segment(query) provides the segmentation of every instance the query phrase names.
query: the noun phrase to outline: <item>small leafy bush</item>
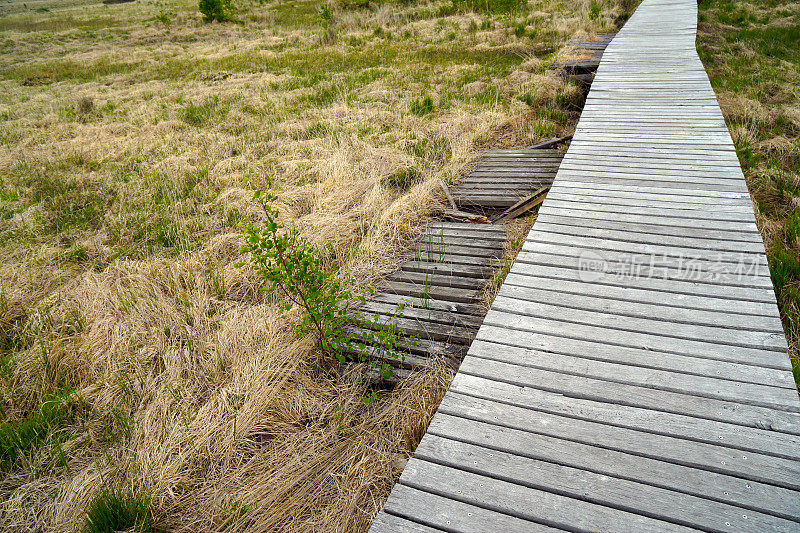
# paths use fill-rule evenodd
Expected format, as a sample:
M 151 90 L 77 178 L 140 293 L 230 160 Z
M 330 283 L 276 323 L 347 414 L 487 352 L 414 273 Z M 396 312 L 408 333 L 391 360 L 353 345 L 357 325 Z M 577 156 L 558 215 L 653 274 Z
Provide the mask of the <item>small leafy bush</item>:
M 333 44 L 336 40 L 336 24 L 333 11 L 328 3 L 324 3 L 320 9 L 320 16 L 325 32 L 323 38 L 324 42 L 328 44 Z
M 246 230 L 247 241 L 242 252 L 251 254 L 250 264 L 267 283 L 261 291 L 279 291 L 286 299 L 285 307 L 287 311 L 296 306 L 304 313 L 296 329 L 297 336 L 315 335 L 320 349 L 329 361 L 343 363 L 350 357 L 370 363 L 385 378 L 392 377 L 391 367 L 384 361 L 389 358 L 401 359 L 402 355 L 398 350 L 398 329 L 396 324 L 379 322 L 353 309 L 353 305 L 366 302 L 366 293 L 352 293 L 345 288 L 345 282 L 349 280 L 338 275 L 336 271 L 323 268 L 322 253 L 294 227 L 288 228 L 278 221 L 278 211 L 270 205 L 277 197 L 257 190 L 255 197 L 262 205 L 267 219 L 261 228 L 251 224 Z M 399 305 L 395 313 L 396 318 L 402 316 L 403 306 Z M 359 333 L 355 334 L 353 326 L 360 326 Z M 244 263 L 236 263 L 240 268 Z
M 234 17 L 235 9 L 231 0 L 199 0 L 198 5 L 198 9 L 203 15 L 204 21 L 209 23 L 214 21 L 223 22 L 234 21 Z
M 140 495 L 130 491 L 120 491 L 104 487 L 96 495 L 86 508 L 86 521 L 84 529 L 84 533 L 110 533 L 132 529 L 137 532 L 147 532 L 154 531 L 152 522 L 150 498 L 145 495 Z

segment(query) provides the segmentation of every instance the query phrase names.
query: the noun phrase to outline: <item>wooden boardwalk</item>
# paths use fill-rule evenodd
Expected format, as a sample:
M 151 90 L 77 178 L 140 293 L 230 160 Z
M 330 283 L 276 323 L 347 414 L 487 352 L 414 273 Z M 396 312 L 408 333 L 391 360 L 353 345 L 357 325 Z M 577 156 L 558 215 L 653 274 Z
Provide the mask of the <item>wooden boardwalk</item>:
M 800 531 L 800 408 L 760 236 L 754 222 L 753 208 L 732 143 L 695 46 L 696 0 L 646 0 L 605 51 L 577 130 L 538 219 L 431 424 L 372 528 L 373 532 L 604 531 Z

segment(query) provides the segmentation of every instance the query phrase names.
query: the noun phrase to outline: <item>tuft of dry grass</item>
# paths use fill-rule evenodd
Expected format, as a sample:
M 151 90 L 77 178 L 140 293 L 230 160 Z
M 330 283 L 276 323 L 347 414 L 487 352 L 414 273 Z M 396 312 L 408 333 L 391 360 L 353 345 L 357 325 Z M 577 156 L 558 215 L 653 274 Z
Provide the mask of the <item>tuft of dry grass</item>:
M 262 220 L 253 189 L 268 189 L 277 196 L 282 219 L 300 228 L 322 251 L 327 267 L 353 276 L 358 287 L 367 286 L 396 265 L 411 239 L 441 204 L 436 179 L 456 182 L 485 146 L 524 146 L 569 129 L 579 91 L 548 73 L 555 51 L 577 32 L 609 31 L 619 9 L 610 4 L 596 21 L 588 19 L 590 1 L 532 0 L 513 14 L 453 9 L 451 2 L 426 2 L 358 8 L 332 3 L 333 18 L 326 28 L 316 1 L 238 2 L 240 24 L 204 24 L 192 0 L 103 5 L 85 0 L 33 0 L 0 5 L 0 375 L 2 428 L 17 432 L 53 396 L 69 402 L 68 414 L 41 427 L 37 444 L 9 458 L 0 481 L 0 528 L 21 531 L 73 531 L 82 527 L 88 506 L 104 488 L 147 497 L 155 523 L 176 531 L 357 531 L 366 529 L 426 427 L 452 376 L 438 361 L 369 404 L 362 399 L 370 392 L 357 372 L 337 378 L 323 372 L 314 339 L 294 336 L 295 311 L 284 312 L 276 295 L 260 292 L 261 282 L 250 271 L 233 266 L 243 259 L 239 224 Z M 415 114 L 412 103 L 428 96 L 433 106 Z M 513 33 L 524 18 L 525 36 Z

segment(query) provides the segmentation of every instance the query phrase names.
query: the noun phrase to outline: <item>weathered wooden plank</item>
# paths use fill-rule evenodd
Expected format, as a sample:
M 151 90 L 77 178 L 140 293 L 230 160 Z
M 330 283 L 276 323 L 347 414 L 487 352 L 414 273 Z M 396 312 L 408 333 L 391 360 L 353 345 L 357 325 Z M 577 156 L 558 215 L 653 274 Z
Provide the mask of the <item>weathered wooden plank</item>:
M 512 346 L 498 339 L 490 341 L 478 339 L 472 342 L 470 353 L 478 357 L 544 370 L 618 383 L 703 397 L 770 408 L 794 409 L 797 403 L 797 392 L 790 389 L 759 384 L 752 384 L 707 377 L 699 377 L 680 372 L 651 369 L 628 365 L 617 361 L 609 362 L 588 359 L 578 356 L 564 355 L 516 346 Z
M 399 271 L 433 274 L 440 274 L 446 276 L 454 275 L 456 276 L 486 279 L 492 275 L 493 269 L 486 267 L 448 263 L 432 263 L 420 261 L 409 261 L 400 265 Z
M 590 531 L 635 530 L 660 531 L 687 531 L 691 530 L 646 517 L 539 490 L 426 461 L 415 459 L 408 463 L 401 477 L 401 483 L 421 490 L 435 492 L 453 499 L 460 499 L 470 504 L 499 511 L 523 519 L 556 527 Z
M 621 287 L 635 287 L 662 291 L 671 298 L 673 294 L 694 294 L 716 298 L 724 298 L 736 301 L 756 302 L 775 305 L 775 295 L 765 291 L 760 287 L 754 287 L 750 285 L 725 283 L 725 276 L 718 277 L 719 283 L 697 277 L 693 279 L 680 272 L 674 272 L 665 268 L 661 268 L 652 273 L 644 268 L 636 275 L 611 275 L 586 277 L 585 271 L 574 256 L 564 256 L 544 253 L 521 251 L 517 256 L 514 269 L 509 273 L 509 278 L 518 274 L 550 277 L 556 279 L 570 279 L 584 283 L 590 278 L 593 284 Z
M 504 251 L 502 247 L 494 245 L 490 248 L 465 244 L 461 245 L 451 245 L 447 243 L 439 243 L 432 238 L 430 242 L 422 241 L 416 243 L 413 254 L 414 260 L 427 261 L 437 261 L 442 262 L 444 257 L 450 255 L 458 255 L 472 257 L 477 259 L 496 258 L 504 255 Z
M 780 320 L 777 310 L 774 303 L 745 301 L 713 296 L 707 296 L 693 292 L 689 294 L 677 292 L 667 293 L 648 287 L 581 282 L 577 275 L 556 277 L 547 275 L 550 271 L 544 267 L 538 269 L 522 263 L 514 272 L 507 275 L 504 284 L 510 287 L 529 287 L 544 291 L 549 291 L 594 297 L 603 301 L 610 300 L 658 305 L 666 308 L 664 313 L 679 312 L 689 313 L 694 309 L 709 317 L 707 323 L 720 323 L 724 321 L 723 317 L 729 314 L 755 319 L 756 324 L 768 319 L 767 323 Z M 549 297 L 539 301 L 549 301 Z
M 687 336 L 665 336 L 649 327 L 644 332 L 632 327 L 624 330 L 625 321 L 613 316 L 587 312 L 580 313 L 581 321 L 575 318 L 569 321 L 549 318 L 549 315 L 528 316 L 498 310 L 493 307 L 484 319 L 486 323 L 503 326 L 509 329 L 509 334 L 513 336 L 514 331 L 530 331 L 582 339 L 601 338 L 610 344 L 631 347 L 640 347 L 682 355 L 689 355 L 732 362 L 745 363 L 779 369 L 786 368 L 789 363 L 785 349 L 774 348 L 770 350 L 748 346 L 742 346 L 718 343 L 711 339 L 694 338 Z M 579 314 L 570 310 L 570 316 Z M 775 345 L 781 342 L 773 337 Z M 641 321 L 643 327 L 647 325 L 646 321 Z M 559 309 L 555 308 L 550 311 L 555 312 Z
M 372 524 L 371 531 L 381 531 L 389 533 L 438 533 L 444 531 L 442 530 L 433 528 L 395 516 L 384 513 L 380 513 L 375 519 Z
M 468 247 L 482 250 L 487 249 L 492 251 L 501 250 L 505 242 L 497 239 L 483 239 L 472 237 L 464 237 L 429 231 L 419 237 L 414 246 L 439 247 Z
M 385 278 L 391 281 L 396 281 L 419 285 L 421 295 L 427 287 L 437 286 L 468 289 L 473 290 L 480 290 L 487 284 L 485 279 L 470 277 L 464 277 L 456 275 L 423 273 L 415 272 L 408 272 L 400 270 L 389 275 Z
M 456 289 L 448 287 L 434 286 L 428 288 L 425 294 L 421 294 L 420 285 L 398 282 L 392 282 L 390 283 L 385 283 L 380 287 L 385 291 L 400 295 L 424 298 L 425 297 L 438 300 L 443 300 L 461 303 L 476 303 L 480 301 L 482 297 L 482 291 L 460 289 Z
M 741 508 L 634 481 L 630 481 L 501 451 L 428 434 L 417 447 L 415 457 L 431 462 L 458 468 L 462 465 L 470 465 L 470 471 L 493 478 L 511 480 L 528 487 L 561 494 L 614 509 L 640 514 L 673 523 L 718 532 L 735 531 L 750 532 L 756 529 L 760 531 L 783 531 L 798 525 L 788 520 L 753 511 L 743 513 Z M 687 520 L 685 512 L 687 508 L 693 510 L 694 519 Z M 631 497 L 632 493 L 637 495 L 635 501 Z
M 547 217 L 544 221 L 537 219 L 537 231 L 541 232 L 556 233 L 569 236 L 578 235 L 646 244 L 656 244 L 687 247 L 711 251 L 716 251 L 764 255 L 764 246 L 762 241 L 754 239 L 750 241 L 732 241 L 720 240 L 713 237 L 704 238 L 696 237 L 692 238 L 685 235 L 677 236 L 637 231 L 632 231 L 626 226 L 620 226 L 621 229 L 596 226 L 590 227 L 552 222 Z
M 794 435 L 800 434 L 800 417 L 798 413 L 687 395 L 665 391 L 657 391 L 646 388 L 623 384 L 612 386 L 602 380 L 542 370 L 481 358 L 468 356 L 463 361 L 458 372 L 523 386 L 534 387 L 553 392 L 568 392 L 575 396 L 615 405 L 624 405 L 690 416 L 756 428 L 766 428 Z M 800 483 L 800 477 L 791 482 L 792 471 L 800 465 L 795 465 L 781 475 L 790 484 Z M 745 459 L 740 458 L 730 465 L 744 466 Z M 681 446 L 678 451 L 671 450 L 664 453 L 680 453 Z M 606 431 L 601 428 L 593 428 L 598 431 Z
M 704 272 L 708 269 L 722 273 L 731 272 L 738 267 L 752 267 L 747 273 L 747 281 L 755 286 L 771 287 L 767 262 L 764 254 L 710 250 L 697 248 L 670 246 L 593 237 L 567 236 L 542 230 L 531 232 L 523 246 L 523 250 L 533 252 L 555 251 L 565 249 L 571 254 L 584 257 L 586 249 L 609 260 L 615 255 L 626 254 L 629 259 L 638 256 L 649 258 L 648 264 L 657 265 L 661 262 L 686 268 L 695 266 L 700 271 Z
M 650 223 L 654 222 L 654 217 L 647 215 L 642 215 L 625 212 L 609 210 L 598 211 L 596 206 L 589 204 L 577 205 L 573 207 L 552 207 L 556 200 L 546 202 L 540 210 L 539 216 L 548 215 L 568 216 L 578 218 L 596 218 L 600 220 L 611 220 L 639 224 Z M 684 228 L 694 228 L 712 230 L 734 231 L 744 234 L 760 235 L 754 221 L 735 221 L 713 220 L 676 216 L 672 214 L 663 214 L 656 220 L 660 226 L 670 226 Z
M 659 299 L 651 293 L 643 293 L 634 289 L 630 291 L 621 290 L 618 294 L 626 294 L 627 298 L 616 297 L 618 293 L 608 290 L 603 296 L 590 294 L 586 291 L 576 292 L 555 290 L 553 286 L 538 286 L 534 283 L 521 284 L 516 283 L 504 285 L 497 297 L 503 298 L 503 303 L 499 305 L 499 309 L 509 306 L 513 307 L 519 301 L 549 304 L 588 311 L 603 312 L 635 318 L 648 318 L 669 323 L 680 323 L 745 331 L 756 331 L 783 334 L 783 328 L 778 316 L 758 316 L 735 313 L 720 313 L 717 308 L 706 309 L 674 305 L 670 299 L 661 294 Z M 579 284 L 581 289 L 592 284 Z M 526 278 L 525 282 L 534 281 Z
M 653 410 L 640 407 L 616 405 L 611 410 L 605 402 L 529 387 L 524 387 L 461 373 L 455 378 L 442 406 L 454 405 L 443 410 L 468 417 L 474 410 L 464 407 L 464 403 L 474 406 L 479 403 L 475 398 L 491 401 L 492 409 L 502 409 L 503 404 L 537 411 L 637 430 L 725 447 L 745 452 L 756 452 L 797 461 L 800 450 L 797 445 L 800 436 L 700 418 L 694 416 Z M 460 403 L 453 405 L 454 396 L 465 395 L 473 398 L 461 398 Z M 527 425 L 520 429 L 530 429 Z M 524 415 L 525 411 L 518 411 Z
M 578 357 L 587 360 L 589 365 L 594 361 L 607 362 L 675 372 L 691 375 L 703 376 L 743 383 L 762 384 L 784 388 L 790 391 L 797 390 L 792 377 L 787 375 L 785 370 L 739 363 L 698 358 L 691 355 L 674 354 L 641 348 L 620 346 L 589 339 L 579 339 L 538 332 L 514 332 L 513 336 L 508 335 L 505 327 L 488 324 L 483 324 L 473 344 L 483 342 L 496 342 L 501 341 L 508 346 L 541 351 L 550 354 Z
M 746 233 L 738 231 L 715 230 L 700 228 L 675 226 L 660 224 L 656 220 L 651 223 L 638 223 L 626 222 L 614 219 L 599 219 L 585 213 L 578 213 L 571 216 L 555 215 L 553 210 L 544 213 L 540 213 L 537 218 L 537 224 L 546 223 L 552 223 L 564 226 L 575 226 L 579 228 L 586 228 L 586 219 L 592 219 L 592 228 L 605 229 L 623 229 L 628 232 L 635 233 L 642 233 L 675 237 L 684 237 L 688 239 L 715 239 L 719 241 L 726 241 L 752 243 L 758 243 L 760 238 L 756 233 Z
M 380 302 L 395 305 L 402 302 L 404 305 L 441 311 L 481 317 L 486 313 L 484 309 L 481 305 L 470 304 L 434 299 L 425 299 L 417 297 L 400 295 L 380 292 L 375 294 L 371 297 L 371 301 Z
M 478 232 L 484 232 L 492 234 L 495 236 L 501 235 L 505 236 L 505 228 L 501 226 L 489 225 L 478 225 L 470 223 L 455 222 L 449 221 L 433 221 L 428 224 L 428 228 L 436 229 L 440 228 L 454 230 L 466 230 Z
M 388 317 L 401 316 L 405 318 L 429 321 L 434 323 L 449 324 L 474 329 L 476 332 L 482 321 L 482 318 L 472 315 L 468 315 L 430 308 L 407 305 L 400 309 L 395 305 L 389 303 L 370 300 L 358 306 L 358 309 L 377 314 L 383 315 Z
M 430 235 L 437 239 L 442 236 L 446 239 L 452 237 L 473 239 L 491 241 L 497 241 L 504 242 L 506 239 L 505 231 L 497 232 L 482 231 L 477 228 L 488 227 L 482 224 L 480 225 L 473 225 L 473 228 L 465 229 L 454 229 L 442 227 L 431 228 L 421 235 Z M 428 238 L 420 236 L 424 241 Z
M 487 524 L 509 533 L 526 533 L 555 532 L 555 529 L 496 511 L 464 503 L 455 499 L 447 498 L 431 492 L 426 492 L 401 484 L 396 485 L 384 507 L 385 513 L 396 516 L 412 518 L 429 526 L 440 528 L 444 531 L 462 533 L 485 533 Z M 374 527 L 369 531 L 385 531 Z
M 557 429 L 534 425 L 536 413 L 506 405 L 470 399 L 466 402 L 453 403 L 452 395 L 448 394 L 429 427 L 429 433 L 447 438 L 457 438 L 465 442 L 579 468 L 588 471 L 636 481 L 789 519 L 798 520 L 800 514 L 795 504 L 797 492 L 787 489 L 714 472 L 708 472 L 677 464 L 597 446 L 598 442 L 586 443 L 565 440 L 554 434 Z M 457 410 L 474 420 L 466 420 L 451 411 Z M 536 427 L 536 433 L 526 429 Z M 630 497 L 635 502 L 635 494 Z

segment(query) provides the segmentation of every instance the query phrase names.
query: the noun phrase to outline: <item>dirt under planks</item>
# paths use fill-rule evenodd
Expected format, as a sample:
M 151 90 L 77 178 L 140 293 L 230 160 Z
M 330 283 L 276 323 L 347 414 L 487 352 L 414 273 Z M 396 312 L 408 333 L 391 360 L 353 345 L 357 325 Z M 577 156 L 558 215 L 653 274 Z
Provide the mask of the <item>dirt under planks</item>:
M 563 152 L 555 148 L 539 149 L 524 148 L 505 150 L 491 150 L 485 153 L 474 170 L 458 185 L 452 191 L 452 196 L 461 209 L 485 212 L 500 211 L 516 204 L 519 200 L 532 194 L 539 189 L 551 185 L 563 157 Z
M 481 304 L 486 285 L 502 262 L 505 255 L 506 232 L 504 226 L 498 225 L 437 221 L 431 223 L 417 240 L 409 259 L 389 276 L 370 300 L 362 305 L 359 310 L 365 317 L 377 319 L 380 323 L 395 323 L 400 331 L 400 344 L 405 354 L 404 361 L 388 360 L 390 364 L 407 370 L 425 366 L 432 356 L 445 356 L 456 367 L 467 350 L 485 316 L 485 308 Z M 356 338 L 364 338 L 363 330 L 355 330 Z M 397 316 L 399 302 L 404 305 L 401 317 Z

